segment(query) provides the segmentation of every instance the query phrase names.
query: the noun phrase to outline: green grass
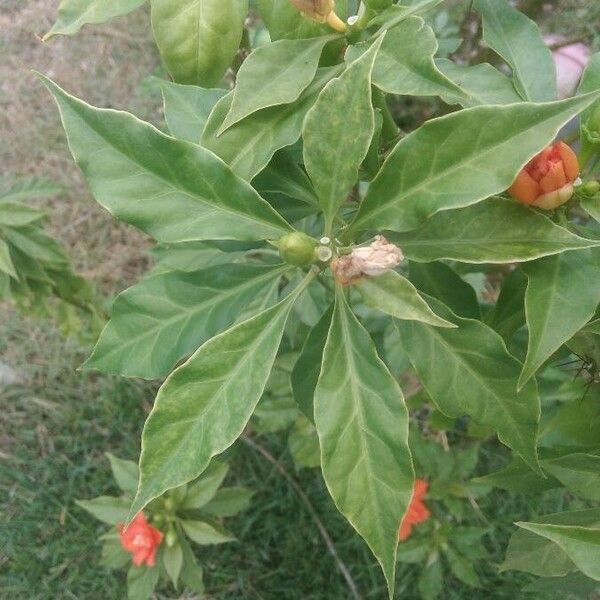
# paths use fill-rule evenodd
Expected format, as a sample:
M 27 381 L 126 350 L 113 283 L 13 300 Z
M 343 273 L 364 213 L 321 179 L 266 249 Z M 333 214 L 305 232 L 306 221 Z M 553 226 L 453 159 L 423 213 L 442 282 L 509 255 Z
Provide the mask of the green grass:
M 86 353 L 74 340 L 65 342 L 50 325 L 26 322 L 10 313 L 0 344 L 0 357 L 21 369 L 25 384 L 0 389 L 0 430 L 3 458 L 0 468 L 0 537 L 3 543 L 0 565 L 0 598 L 31 600 L 73 598 L 84 600 L 125 598 L 124 573 L 108 572 L 98 566 L 100 548 L 97 538 L 107 529 L 74 504 L 75 499 L 117 493 L 104 452 L 109 451 L 123 457 L 136 459 L 143 420 L 152 403 L 154 388 L 149 384 L 75 371 Z M 240 542 L 198 551 L 210 598 L 222 600 L 281 599 L 342 600 L 351 596 L 305 505 L 273 465 L 244 443 L 237 443 L 228 454 L 233 465 L 227 483 L 250 486 L 257 492 L 249 510 L 228 522 Z M 255 439 L 275 456 L 300 484 L 335 543 L 338 554 L 349 569 L 364 599 L 385 599 L 384 579 L 369 551 L 334 508 L 318 470 L 295 470 L 282 435 L 273 434 Z M 494 525 L 486 543 L 493 562 L 500 562 L 512 522 L 561 508 L 562 497 L 548 496 L 544 502 L 498 492 L 480 502 L 483 513 Z M 472 590 L 453 580 L 447 581 L 443 599 L 513 599 L 529 577 L 513 573 L 498 574 L 493 566 L 481 564 L 478 568 L 484 582 L 483 590 Z M 417 598 L 416 585 L 418 566 L 399 564 L 397 599 Z M 493 444 L 484 462 L 500 462 L 502 452 Z M 178 598 L 167 589 L 161 598 Z M 474 511 L 471 524 L 482 525 Z

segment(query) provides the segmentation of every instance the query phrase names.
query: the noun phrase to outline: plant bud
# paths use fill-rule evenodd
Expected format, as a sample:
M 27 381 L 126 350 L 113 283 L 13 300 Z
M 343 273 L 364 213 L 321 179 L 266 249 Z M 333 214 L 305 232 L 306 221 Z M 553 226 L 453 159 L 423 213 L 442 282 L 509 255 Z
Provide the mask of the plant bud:
M 341 32 L 345 32 L 347 28 L 346 24 L 340 19 L 334 11 L 335 7 L 335 0 L 289 0 L 292 5 L 305 17 L 320 23 L 327 24 L 337 31 Z
M 585 136 L 590 143 L 595 145 L 600 143 L 600 102 L 597 102 L 590 115 L 590 116 L 582 126 L 582 129 Z
M 378 276 L 399 265 L 404 257 L 401 249 L 389 242 L 383 236 L 377 235 L 373 243 L 366 247 L 355 248 L 350 254 L 342 256 L 332 261 L 331 268 L 337 283 L 344 286 L 354 283 L 366 276 Z
M 580 175 L 580 169 L 577 157 L 573 150 L 563 142 L 559 142 L 545 149 L 530 161 L 521 171 L 508 191 L 511 196 L 523 204 L 545 209 L 554 209 L 571 199 L 574 192 L 574 183 Z
M 173 528 L 169 528 L 165 537 L 165 542 L 167 546 L 167 547 L 171 548 L 176 544 L 177 540 L 177 534 L 176 532 Z
M 589 181 L 579 187 L 578 191 L 584 195 L 590 197 L 594 196 L 600 192 L 600 182 L 596 181 Z
M 311 264 L 315 261 L 315 250 L 317 243 L 314 239 L 302 232 L 293 232 L 282 237 L 276 244 L 279 249 L 279 253 L 281 257 L 286 263 L 297 266 L 305 266 Z

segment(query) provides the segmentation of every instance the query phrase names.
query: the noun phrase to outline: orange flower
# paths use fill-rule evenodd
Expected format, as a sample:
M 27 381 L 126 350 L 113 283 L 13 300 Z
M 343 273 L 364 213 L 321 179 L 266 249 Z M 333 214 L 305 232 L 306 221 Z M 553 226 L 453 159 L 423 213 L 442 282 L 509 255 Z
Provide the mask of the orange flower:
M 563 142 L 558 142 L 544 150 L 531 160 L 521 171 L 507 192 L 521 203 L 547 209 L 553 209 L 570 200 L 574 192 L 573 184 L 580 174 L 580 169 L 577 157 L 573 150 Z
M 427 520 L 431 514 L 427 506 L 423 503 L 423 499 L 426 494 L 428 487 L 427 481 L 421 479 L 417 479 L 414 485 L 413 494 L 407 512 L 402 521 L 398 534 L 398 539 L 402 541 L 406 540 L 410 535 L 412 531 L 413 525 L 421 523 Z
M 126 551 L 132 554 L 133 561 L 134 565 L 140 567 L 143 563 L 150 567 L 155 566 L 157 548 L 163 540 L 164 534 L 160 531 L 152 526 L 148 523 L 144 514 L 140 511 L 127 528 L 124 524 L 119 524 L 117 528 L 119 532 L 121 544 Z

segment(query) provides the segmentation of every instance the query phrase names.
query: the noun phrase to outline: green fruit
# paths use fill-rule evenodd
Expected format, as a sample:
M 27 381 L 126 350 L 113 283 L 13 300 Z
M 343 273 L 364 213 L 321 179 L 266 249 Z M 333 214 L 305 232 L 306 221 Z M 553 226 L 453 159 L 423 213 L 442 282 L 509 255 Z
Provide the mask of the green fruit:
M 588 181 L 579 188 L 580 192 L 587 196 L 595 196 L 600 190 L 600 182 L 596 181 Z
M 286 263 L 297 266 L 303 266 L 311 264 L 315 261 L 315 250 L 317 243 L 313 238 L 301 232 L 293 232 L 282 237 L 276 244 L 279 249 L 279 253 L 281 257 Z

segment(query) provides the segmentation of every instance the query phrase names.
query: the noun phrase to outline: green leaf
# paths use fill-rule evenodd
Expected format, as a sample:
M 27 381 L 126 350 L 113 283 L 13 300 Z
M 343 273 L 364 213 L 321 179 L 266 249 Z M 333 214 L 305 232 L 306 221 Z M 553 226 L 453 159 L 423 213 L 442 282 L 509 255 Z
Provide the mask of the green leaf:
M 483 106 L 466 109 L 430 121 L 401 140 L 387 158 L 377 177 L 373 180 L 351 226 L 351 230 L 386 229 L 404 232 L 415 228 L 438 211 L 469 206 L 508 189 L 520 168 L 554 139 L 560 127 L 599 97 L 599 93 L 547 104 L 522 103 L 503 106 Z
M 55 196 L 64 191 L 63 186 L 49 179 L 37 177 L 28 177 L 24 178 L 20 178 L 15 181 L 8 180 L 10 185 L 5 189 L 0 189 L 0 207 L 4 206 L 4 203 L 16 203 L 35 198 L 47 198 Z M 22 210 L 27 212 L 36 214 L 38 218 L 32 220 L 37 220 L 45 215 L 42 211 L 22 205 Z M 6 215 L 2 214 L 2 224 L 12 225 L 17 226 L 27 224 L 30 222 L 16 222 L 4 221 Z M 0 178 L 1 184 L 4 178 Z
M 557 600 L 579 600 L 592 598 L 594 593 L 597 593 L 599 589 L 598 583 L 579 572 L 575 572 L 562 577 L 552 577 L 537 579 L 525 586 L 521 591 L 531 594 L 536 594 L 535 598 L 539 597 L 550 598 Z
M 251 119 L 246 119 L 236 124 L 220 135 L 216 135 L 230 110 L 233 94 L 229 93 L 217 103 L 210 116 L 201 139 L 201 145 L 212 151 L 227 163 L 236 174 L 249 182 L 267 166 L 276 151 L 284 147 L 294 144 L 300 137 L 305 116 L 315 101 L 318 94 L 326 83 L 340 72 L 343 66 L 337 66 L 318 69 L 316 77 L 296 102 L 264 109 L 253 115 Z
M 34 225 L 23 226 L 25 227 L 13 228 L 8 228 L 3 230 L 4 237 L 8 242 L 30 258 L 41 263 L 46 263 L 46 267 L 54 267 L 58 269 L 64 268 L 68 263 L 68 259 L 64 252 L 57 242 L 51 238 L 42 230 Z M 15 253 L 11 251 L 12 260 L 16 262 Z
M 153 409 L 144 426 L 140 464 L 140 483 L 131 513 L 135 514 L 149 502 L 166 491 L 196 478 L 206 469 L 212 457 L 224 451 L 238 438 L 251 416 L 263 392 L 277 353 L 287 319 L 294 302 L 304 287 L 300 287 L 280 303 L 235 326 L 205 343 L 188 361 L 169 376 L 159 391 Z
M 584 198 L 580 200 L 580 204 L 589 215 L 597 221 L 600 222 L 600 195 L 598 195 L 588 198 Z
M 212 461 L 209 465 L 200 478 L 189 486 L 183 503 L 181 509 L 199 509 L 203 507 L 213 499 L 219 488 L 222 484 L 229 470 L 229 466 L 225 463 L 218 461 Z
M 585 239 L 555 224 L 543 214 L 513 201 L 501 198 L 493 198 L 478 204 L 458 210 L 448 210 L 437 213 L 416 230 L 399 234 L 389 233 L 389 239 L 400 246 L 406 256 L 412 260 L 427 262 L 444 259 L 473 263 L 509 263 L 526 261 L 570 250 L 600 246 L 600 241 Z
M 294 462 L 297 467 L 304 467 L 315 468 L 321 465 L 321 455 L 317 432 L 312 422 L 304 416 L 300 416 L 296 421 L 288 437 L 288 446 Z
M 373 69 L 373 84 L 385 92 L 399 95 L 434 96 L 450 94 L 454 97 L 465 98 L 463 90 L 438 70 L 433 58 L 438 50 L 438 42 L 432 29 L 419 17 L 411 16 L 387 31 Z M 346 54 L 346 61 L 355 61 L 370 45 L 370 41 L 360 44 L 350 46 Z
M 297 100 L 314 79 L 324 46 L 337 36 L 326 36 L 310 39 L 280 40 L 255 49 L 245 60 L 238 72 L 230 110 L 219 129 L 218 136 L 231 126 L 261 109 L 284 104 L 289 104 Z
M 486 317 L 486 323 L 506 340 L 510 338 L 519 329 L 526 323 L 524 302 L 527 285 L 527 278 L 521 269 L 514 269 L 508 275 L 504 281 L 494 309 Z
M 520 387 L 525 384 L 551 355 L 581 329 L 594 315 L 600 301 L 600 279 L 598 275 L 600 264 L 600 249 L 565 252 L 557 256 L 545 258 L 522 266 L 528 278 L 528 285 L 525 297 L 525 306 L 529 336 L 528 352 L 519 382 Z
M 525 15 L 511 6 L 507 0 L 475 0 L 474 8 L 483 16 L 483 41 L 508 63 L 512 70 L 515 87 L 523 99 L 536 102 L 550 101 L 556 99 L 556 71 L 551 52 L 545 43 L 537 25 Z
M 125 492 L 134 494 L 137 489 L 139 474 L 138 466 L 135 462 L 119 458 L 112 454 L 107 452 L 106 455 L 110 462 L 112 473 L 117 485 Z
M 418 589 L 422 600 L 434 600 L 439 597 L 443 590 L 443 571 L 441 561 L 439 558 L 426 565 L 424 569 L 420 573 L 418 583 Z
M 183 85 L 159 79 L 164 105 L 165 119 L 170 132 L 175 137 L 195 143 L 199 141 L 209 116 L 215 105 L 227 92 L 223 89 L 210 89 L 189 85 Z
M 5 201 L 0 198 L 0 226 L 19 227 L 34 224 L 46 218 L 46 214 L 39 210 L 30 207 L 19 202 Z
M 459 65 L 447 59 L 435 59 L 435 64 L 441 72 L 463 90 L 463 94 L 457 95 L 450 92 L 442 95 L 442 99 L 449 104 L 460 104 L 466 108 L 479 105 L 500 104 L 510 104 L 521 101 L 510 79 L 496 68 L 487 63 L 468 66 Z
M 532 471 L 524 461 L 517 457 L 509 465 L 502 469 L 477 478 L 473 480 L 476 484 L 495 486 L 501 489 L 524 494 L 538 494 L 544 491 L 555 488 L 560 486 L 560 483 L 552 477 L 547 477 Z
M 313 183 L 325 216 L 325 232 L 330 233 L 335 215 L 358 178 L 358 170 L 368 151 L 374 131 L 374 115 L 371 93 L 371 78 L 374 62 L 381 45 L 381 37 L 366 53 L 351 64 L 339 77 L 329 82 L 322 91 L 314 105 L 306 115 L 302 134 L 304 143 L 304 162 L 308 173 Z
M 291 374 L 291 384 L 295 400 L 303 413 L 310 421 L 314 422 L 314 394 L 321 370 L 322 357 L 331 323 L 333 312 L 333 304 L 322 316 L 316 325 L 312 328 L 307 337 L 301 352 L 295 364 Z
M 114 303 L 111 319 L 103 331 L 90 357 L 84 366 L 104 372 L 151 379 L 165 376 L 179 360 L 197 349 L 204 342 L 233 324 L 238 316 L 256 298 L 261 296 L 271 284 L 278 282 L 287 266 L 260 266 L 249 264 L 228 264 L 190 273 L 170 272 L 150 276 L 121 294 Z
M 204 593 L 203 570 L 197 562 L 193 552 L 189 544 L 185 538 L 180 539 L 184 559 L 180 575 L 183 583 L 188 589 L 201 595 Z
M 576 453 L 548 460 L 543 461 L 543 466 L 546 471 L 558 479 L 569 491 L 582 498 L 596 501 L 600 500 L 600 456 L 581 453 Z
M 43 42 L 57 35 L 72 35 L 76 33 L 86 24 L 100 24 L 115 18 L 129 13 L 144 4 L 146 0 L 62 0 L 58 8 L 58 16 L 56 21 L 49 32 L 44 36 Z
M 181 545 L 177 542 L 172 547 L 165 546 L 162 555 L 164 567 L 176 590 L 178 586 L 178 581 L 183 564 L 183 553 Z
M 293 398 L 288 395 L 281 397 L 274 397 L 267 393 L 260 401 L 253 415 L 253 429 L 259 434 L 271 433 L 289 429 L 297 418 L 299 413 L 297 405 Z M 272 387 L 267 383 L 267 389 Z
M 205 522 L 186 520 L 181 520 L 180 522 L 186 535 L 196 543 L 202 545 L 209 545 L 225 543 L 235 541 L 236 538 L 221 528 L 217 527 Z
M 398 529 L 411 498 L 414 478 L 408 440 L 408 415 L 399 386 L 377 354 L 373 341 L 349 308 L 342 292 L 338 289 L 333 317 L 324 353 L 322 367 L 314 398 L 315 421 L 320 441 L 323 476 L 330 493 L 337 507 L 367 543 L 383 569 L 391 598 L 394 588 Z
M 399 562 L 417 564 L 423 562 L 426 558 L 430 549 L 429 541 L 423 537 L 414 537 L 411 539 L 406 540 L 399 544 L 397 552 L 397 558 Z
M 451 547 L 453 546 L 447 546 L 445 550 L 445 555 L 451 570 L 455 577 L 470 587 L 481 588 L 481 582 L 475 570 L 469 560 Z
M 600 577 L 600 565 L 597 559 L 600 548 L 600 530 L 597 526 L 593 528 L 578 526 L 518 522 L 516 524 L 520 527 L 545 538 L 553 542 L 562 549 L 578 568 L 587 576 L 598 581 Z
M 238 178 L 215 155 L 201 147 L 166 136 L 153 127 L 124 112 L 95 108 L 69 95 L 49 80 L 42 79 L 57 101 L 74 158 L 81 167 L 98 202 L 118 218 L 143 230 L 162 242 L 178 242 L 209 239 L 232 239 L 251 240 L 278 237 L 291 228 L 247 183 Z
M 597 447 L 600 439 L 600 404 L 591 394 L 576 402 L 569 402 L 559 407 L 549 415 L 542 423 L 540 435 L 540 444 L 547 447 L 560 446 L 569 446 L 581 448 Z
M 600 52 L 597 52 L 590 58 L 581 78 L 577 91 L 578 95 L 596 91 L 600 89 Z M 591 106 L 582 113 L 580 121 L 582 138 L 586 135 L 584 129 L 587 120 L 590 116 L 595 106 Z
M 251 500 L 255 492 L 244 487 L 236 486 L 219 489 L 211 501 L 203 507 L 203 511 L 211 515 L 218 517 L 229 517 L 234 516 L 246 509 L 249 505 Z
M 155 588 L 159 581 L 160 569 L 156 567 L 149 567 L 145 566 L 139 567 L 132 566 L 129 570 L 127 576 L 128 600 L 147 600 L 152 597 Z
M 100 563 L 103 566 L 109 569 L 121 569 L 130 564 L 131 560 L 131 555 L 125 551 L 120 542 L 118 533 L 105 534 L 101 538 L 103 542 Z
M 162 58 L 173 79 L 178 83 L 206 86 L 213 86 L 219 82 L 237 54 L 244 28 L 244 23 L 248 10 L 248 0 L 151 0 L 151 14 L 154 36 Z
M 280 0 L 256 0 L 262 21 L 266 24 L 271 40 L 310 38 L 325 35 L 331 32 L 330 27 L 315 22 L 302 16 L 298 10 L 288 2 L 283 2 Z M 339 14 L 344 14 L 345 0 L 336 3 L 336 11 Z
M 91 514 L 99 520 L 110 525 L 115 525 L 127 522 L 130 504 L 130 499 L 119 497 L 120 498 L 106 496 L 102 496 L 91 500 L 76 500 L 76 504 Z
M 457 315 L 467 318 L 480 319 L 481 315 L 477 296 L 473 287 L 464 280 L 449 266 L 441 262 L 425 263 L 419 263 L 411 262 L 409 268 L 410 272 L 409 279 L 417 287 L 419 291 L 434 297 L 442 301 Z
M 501 337 L 487 326 L 479 321 L 454 317 L 448 308 L 432 298 L 430 303 L 436 312 L 459 325 L 457 329 L 436 328 L 416 321 L 394 321 L 404 342 L 403 346 L 426 390 L 440 410 L 446 415 L 455 418 L 468 414 L 478 423 L 492 427 L 498 434 L 500 440 L 520 455 L 532 469 L 539 471 L 536 447 L 540 408 L 536 383 L 532 382 L 520 392 L 516 391 L 521 364 L 509 354 Z
M 422 321 L 431 325 L 441 327 L 456 327 L 453 324 L 437 316 L 421 296 L 418 291 L 410 281 L 395 271 L 389 271 L 379 276 L 363 278 L 355 284 L 364 302 L 368 306 L 399 319 Z
M 0 237 L 0 270 L 15 279 L 19 279 L 18 275 L 13 264 L 10 253 L 10 249 L 7 243 Z
M 368 26 L 381 25 L 380 31 L 389 29 L 395 26 L 411 16 L 425 13 L 440 4 L 444 0 L 411 0 L 398 5 L 392 6 L 381 12 L 377 15 L 369 22 Z
M 584 327 L 583 331 L 589 333 L 600 335 L 600 319 L 596 319 L 596 320 L 590 322 Z

